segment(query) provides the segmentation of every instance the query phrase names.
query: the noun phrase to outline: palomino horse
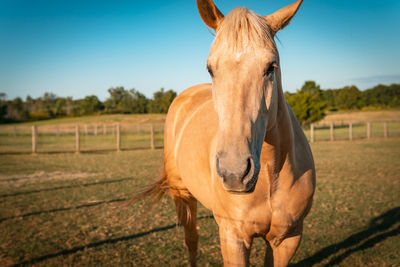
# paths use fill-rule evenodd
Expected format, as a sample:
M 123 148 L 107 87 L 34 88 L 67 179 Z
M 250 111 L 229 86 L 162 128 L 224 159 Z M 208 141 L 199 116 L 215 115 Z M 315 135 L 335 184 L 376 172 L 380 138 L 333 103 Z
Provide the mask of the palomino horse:
M 216 32 L 207 63 L 207 67 L 212 79 L 212 84 L 202 84 L 187 89 L 176 98 L 170 107 L 165 124 L 164 169 L 160 179 L 141 196 L 161 196 L 168 191 L 175 202 L 179 220 L 184 227 L 185 241 L 189 251 L 191 265 L 195 267 L 198 236 L 196 225 L 197 200 L 212 211 L 219 227 L 220 243 L 225 266 L 247 266 L 253 237 L 262 237 L 266 242 L 265 266 L 286 266 L 298 247 L 301 238 L 304 218 L 310 210 L 315 186 L 315 172 L 312 154 L 306 138 L 290 107 L 286 103 L 282 89 L 279 55 L 274 40 L 274 35 L 288 24 L 301 5 L 301 0 L 265 17 L 256 14 L 246 8 L 236 8 L 225 17 L 211 0 L 196 0 L 203 21 Z

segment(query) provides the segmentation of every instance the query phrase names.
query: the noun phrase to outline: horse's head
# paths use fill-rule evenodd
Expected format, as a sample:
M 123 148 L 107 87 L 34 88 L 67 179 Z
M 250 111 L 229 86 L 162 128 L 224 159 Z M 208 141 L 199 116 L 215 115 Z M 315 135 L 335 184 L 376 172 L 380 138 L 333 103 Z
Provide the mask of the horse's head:
M 207 67 L 212 79 L 213 101 L 218 115 L 219 123 L 218 142 L 216 160 L 216 170 L 226 190 L 233 193 L 251 193 L 255 188 L 260 168 L 260 154 L 266 131 L 275 126 L 278 110 L 278 95 L 281 90 L 281 85 L 279 57 L 274 40 L 275 33 L 286 26 L 299 8 L 302 0 L 288 6 L 268 16 L 260 16 L 245 8 L 236 8 L 225 17 L 214 4 L 211 0 L 197 0 L 198 9 L 202 18 L 207 25 L 215 30 L 216 34 L 207 63 Z

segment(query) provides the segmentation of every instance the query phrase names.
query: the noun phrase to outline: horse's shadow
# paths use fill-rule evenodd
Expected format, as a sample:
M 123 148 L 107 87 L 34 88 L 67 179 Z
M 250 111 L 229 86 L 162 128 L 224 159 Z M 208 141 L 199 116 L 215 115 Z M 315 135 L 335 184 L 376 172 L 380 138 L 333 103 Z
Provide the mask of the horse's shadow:
M 368 229 L 353 234 L 347 238 L 340 242 L 333 244 L 321 249 L 311 256 L 291 265 L 291 267 L 310 266 L 319 263 L 335 254 L 325 266 L 331 266 L 339 264 L 346 258 L 355 252 L 370 248 L 390 237 L 395 236 L 400 234 L 400 225 L 397 224 L 400 222 L 400 207 L 396 207 L 371 220 Z M 337 255 L 336 254 L 342 250 L 345 250 Z

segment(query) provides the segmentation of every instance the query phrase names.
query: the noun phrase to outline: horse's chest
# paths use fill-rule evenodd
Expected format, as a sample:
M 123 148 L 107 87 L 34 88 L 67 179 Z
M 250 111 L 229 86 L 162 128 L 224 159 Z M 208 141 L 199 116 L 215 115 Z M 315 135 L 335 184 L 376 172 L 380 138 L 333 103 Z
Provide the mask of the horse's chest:
M 266 213 L 261 213 L 263 214 L 259 214 L 245 218 L 245 223 L 241 226 L 246 234 L 249 236 L 266 236 L 266 235 L 269 231 L 271 222 L 271 218 L 270 214 Z
M 251 201 L 247 202 L 244 196 L 243 202 L 229 201 L 229 205 L 224 204 L 224 202 L 217 202 L 213 209 L 214 215 L 219 225 L 229 225 L 242 235 L 247 236 L 264 236 L 268 233 L 271 223 L 271 211 L 268 203 L 268 199 L 263 199 L 256 202 Z M 240 195 L 236 198 L 240 199 Z

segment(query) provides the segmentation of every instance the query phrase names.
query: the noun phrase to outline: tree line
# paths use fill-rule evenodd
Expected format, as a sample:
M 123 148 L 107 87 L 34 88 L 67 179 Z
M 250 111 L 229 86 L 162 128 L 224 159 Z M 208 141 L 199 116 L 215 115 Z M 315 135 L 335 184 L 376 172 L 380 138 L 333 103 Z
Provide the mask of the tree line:
M 286 100 L 292 108 L 299 121 L 303 126 L 323 119 L 327 111 L 350 110 L 373 109 L 383 109 L 400 107 L 400 84 L 384 85 L 380 84 L 372 88 L 362 91 L 355 86 L 348 86 L 338 89 L 328 89 L 322 90 L 318 84 L 314 81 L 306 81 L 301 89 L 297 90 L 296 93 L 285 93 Z
M 114 114 L 118 113 L 126 114 L 137 113 L 135 114 L 156 113 L 166 113 L 170 105 L 177 94 L 172 89 L 167 91 L 162 88 L 153 94 L 153 98 L 148 99 L 145 95 L 134 89 L 127 90 L 123 87 L 113 87 L 108 89 L 109 97 L 103 102 L 99 100 L 97 96 L 93 95 L 86 96 L 82 99 L 75 100 L 71 97 L 58 97 L 52 93 L 46 93 L 42 96 L 37 98 L 33 98 L 29 96 L 26 97 L 25 101 L 18 97 L 12 100 L 6 100 L 6 95 L 0 92 L 0 123 L 32 121 L 49 119 L 53 118 L 79 116 L 97 114 Z
M 109 97 L 103 102 L 99 100 L 97 96 L 93 95 L 89 95 L 82 99 L 75 100 L 71 97 L 58 97 L 52 93 L 45 93 L 42 97 L 34 98 L 27 96 L 25 101 L 18 97 L 12 100 L 7 100 L 5 93 L 0 93 L 0 123 L 31 121 L 48 119 L 60 117 L 77 116 L 96 114 L 108 114 L 121 113 L 126 114 L 167 113 L 169 107 L 177 94 L 172 89 L 167 91 L 161 89 L 153 94 L 153 98 L 147 98 L 145 95 L 134 89 L 127 90 L 123 87 L 113 87 L 108 89 Z M 318 84 L 314 81 L 306 81 L 303 86 L 294 93 L 285 92 L 286 99 L 292 108 L 296 116 L 303 126 L 322 119 L 325 115 L 326 111 L 349 110 L 353 110 L 367 108 L 387 108 L 400 107 L 400 84 L 384 85 L 379 85 L 361 92 L 356 86 L 348 86 L 338 89 L 330 89 L 322 90 Z

